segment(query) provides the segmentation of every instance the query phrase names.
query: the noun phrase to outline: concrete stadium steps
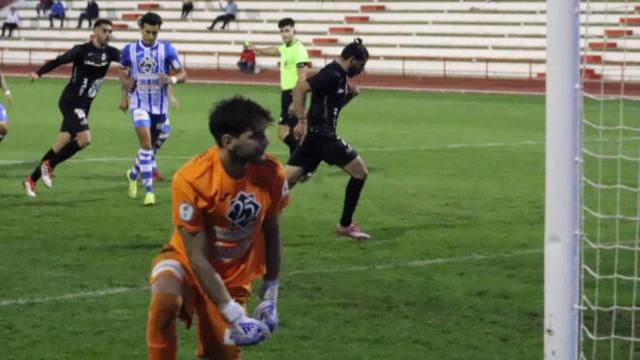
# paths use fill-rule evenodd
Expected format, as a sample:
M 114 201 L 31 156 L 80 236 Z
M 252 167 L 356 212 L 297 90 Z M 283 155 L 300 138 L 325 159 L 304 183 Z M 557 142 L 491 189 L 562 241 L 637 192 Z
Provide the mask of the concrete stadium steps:
M 459 62 L 447 60 L 448 69 L 459 71 L 483 71 L 487 74 L 493 73 L 492 67 L 499 65 L 507 73 L 521 72 L 520 76 L 544 71 L 546 19 L 546 1 L 504 1 L 496 2 L 448 0 L 436 1 L 361 1 L 357 0 L 317 1 L 308 0 L 282 1 L 253 0 L 239 2 L 239 21 L 232 22 L 229 30 L 212 32 L 205 30 L 213 18 L 221 13 L 217 1 L 196 1 L 191 21 L 179 20 L 182 2 L 177 0 L 117 0 L 111 1 L 101 0 L 101 15 L 112 19 L 119 28 L 115 32 L 114 46 L 140 38 L 134 16 L 145 12 L 139 4 L 158 8 L 157 12 L 164 18 L 162 38 L 172 41 L 180 52 L 193 52 L 188 55 L 192 65 L 201 61 L 205 65 L 216 52 L 217 63 L 233 66 L 244 41 L 249 40 L 257 46 L 272 46 L 280 44 L 276 22 L 287 15 L 296 19 L 299 38 L 315 56 L 314 64 L 336 55 L 355 36 L 363 37 L 373 58 L 368 66 L 369 70 L 390 71 L 411 71 L 436 70 L 443 67 L 443 61 L 436 58 L 460 59 Z M 610 3 L 591 1 L 589 43 L 593 44 L 583 52 L 600 57 L 600 62 L 611 63 L 625 61 L 640 62 L 640 15 L 634 5 L 622 2 Z M 47 19 L 36 19 L 35 0 L 29 0 L 20 5 L 23 26 L 16 34 L 21 41 L 6 39 L 0 40 L 0 47 L 45 49 L 50 48 L 65 48 L 88 39 L 89 30 L 74 30 L 79 12 L 85 8 L 86 0 L 67 0 L 68 18 L 64 29 L 55 28 L 49 31 Z M 274 66 L 278 59 L 258 57 L 269 66 Z M 347 21 L 348 17 L 367 17 L 365 22 Z M 587 20 L 586 4 L 582 3 L 582 21 Z M 349 31 L 330 31 L 331 28 L 349 28 Z M 210 51 L 210 55 L 196 55 L 203 51 Z M 393 58 L 403 56 L 409 59 L 399 60 Z M 583 37 L 587 30 L 582 28 Z
M 363 10 L 363 6 L 378 5 L 383 5 L 385 12 L 405 11 L 460 12 L 468 11 L 489 12 L 546 13 L 546 1 L 514 1 L 502 2 L 468 1 L 453 0 L 449 1 L 440 0 L 436 1 L 313 1 L 301 1 L 286 1 L 286 11 L 296 11 L 300 10 L 313 11 L 348 11 L 371 12 Z M 161 10 L 181 10 L 182 1 L 166 1 L 160 0 L 156 1 L 138 0 L 110 0 L 99 2 L 101 9 L 111 9 L 138 10 L 138 4 L 158 4 Z M 635 4 L 622 2 L 596 2 L 592 1 L 590 5 L 591 10 L 597 12 L 632 12 Z M 266 10 L 273 10 L 280 11 L 285 8 L 282 1 L 240 1 L 239 6 L 241 11 Z M 204 11 L 219 12 L 218 1 L 196 1 L 194 5 L 195 11 Z M 67 7 L 73 10 L 85 9 L 86 1 L 67 0 Z M 36 0 L 30 0 L 18 6 L 22 9 L 31 9 L 35 7 Z M 587 8 L 587 3 L 581 3 L 582 11 Z

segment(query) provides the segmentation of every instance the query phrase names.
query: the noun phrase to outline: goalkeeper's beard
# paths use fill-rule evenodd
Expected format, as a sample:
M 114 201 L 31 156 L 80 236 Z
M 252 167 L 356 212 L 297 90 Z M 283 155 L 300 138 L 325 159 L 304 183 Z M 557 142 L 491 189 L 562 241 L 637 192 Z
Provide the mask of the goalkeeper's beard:
M 233 162 L 246 165 L 252 163 L 261 163 L 266 161 L 266 154 L 265 149 L 257 149 L 251 153 L 242 153 L 238 151 L 229 151 L 230 156 Z

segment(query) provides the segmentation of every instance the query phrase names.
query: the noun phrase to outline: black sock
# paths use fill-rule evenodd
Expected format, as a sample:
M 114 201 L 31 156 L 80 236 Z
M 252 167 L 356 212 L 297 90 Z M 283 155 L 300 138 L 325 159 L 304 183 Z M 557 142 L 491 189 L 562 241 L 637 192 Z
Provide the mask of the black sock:
M 50 160 L 55 154 L 55 152 L 51 148 L 42 158 L 40 163 L 38 163 L 38 164 L 32 173 L 30 177 L 33 182 L 36 182 L 40 179 L 41 175 L 41 165 L 43 161 Z
M 67 144 L 57 153 L 50 159 L 51 168 L 55 168 L 58 164 L 63 162 L 71 157 L 80 150 L 80 146 L 78 144 L 76 140 L 73 140 Z
M 290 132 L 283 140 L 284 143 L 289 147 L 290 151 L 290 156 L 296 150 L 298 146 L 298 142 L 297 141 L 294 137 L 292 133 Z
M 343 209 L 342 216 L 340 220 L 340 225 L 344 227 L 351 225 L 352 221 L 353 214 L 355 210 L 358 203 L 361 192 L 365 183 L 365 180 L 351 177 L 346 187 L 344 203 Z

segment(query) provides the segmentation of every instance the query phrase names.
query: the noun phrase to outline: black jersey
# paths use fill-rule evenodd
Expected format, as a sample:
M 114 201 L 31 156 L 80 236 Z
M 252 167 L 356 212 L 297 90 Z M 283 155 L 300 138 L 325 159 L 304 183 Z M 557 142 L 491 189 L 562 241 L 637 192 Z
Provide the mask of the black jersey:
M 36 73 L 40 76 L 52 70 L 61 65 L 73 62 L 73 67 L 71 77 L 63 92 L 61 97 L 78 102 L 85 103 L 90 103 L 96 95 L 109 68 L 111 62 L 119 62 L 120 58 L 120 52 L 117 48 L 110 46 L 103 48 L 96 48 L 91 41 L 75 46 L 63 54 L 43 65 Z
M 347 90 L 347 76 L 345 70 L 335 61 L 326 66 L 313 76 L 307 80 L 312 90 L 312 97 L 310 107 L 307 115 L 308 119 L 308 131 L 314 133 L 335 133 L 337 125 L 338 116 L 342 107 L 346 104 Z

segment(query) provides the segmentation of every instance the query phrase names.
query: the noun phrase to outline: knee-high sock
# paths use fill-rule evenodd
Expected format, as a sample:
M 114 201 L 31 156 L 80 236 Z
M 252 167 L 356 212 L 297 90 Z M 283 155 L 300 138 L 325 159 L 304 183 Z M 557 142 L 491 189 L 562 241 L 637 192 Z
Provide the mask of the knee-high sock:
M 350 225 L 352 222 L 353 214 L 355 210 L 358 203 L 361 192 L 365 183 L 365 180 L 355 178 L 351 177 L 347 185 L 345 192 L 345 196 L 342 215 L 340 220 L 340 224 L 345 227 Z
M 152 176 L 153 162 L 153 150 L 139 149 L 138 156 L 138 161 L 140 169 L 140 174 L 147 192 L 153 192 L 153 180 Z
M 170 126 L 166 125 L 165 125 L 163 129 L 155 140 L 153 144 L 153 150 L 154 154 L 153 159 L 153 168 L 154 172 L 157 169 L 156 156 L 157 153 L 163 145 L 168 139 L 170 134 Z
M 76 140 L 73 140 L 67 144 L 57 153 L 50 159 L 50 164 L 53 169 L 59 164 L 63 162 L 71 157 L 81 149 L 79 145 Z
M 139 159 L 137 156 L 136 158 L 130 172 L 130 180 L 136 180 L 140 172 L 140 168 Z
M 162 130 L 158 135 L 158 136 L 153 142 L 153 147 L 154 153 L 157 153 L 162 146 L 168 139 L 170 135 L 170 133 L 171 127 L 166 125 L 165 125 Z
M 146 334 L 147 347 L 149 360 L 175 360 L 177 355 L 177 339 L 176 320 L 182 304 L 181 298 L 177 295 L 165 293 L 152 294 L 149 307 Z
M 41 165 L 43 161 L 50 160 L 55 154 L 56 153 L 52 150 L 54 149 L 49 149 L 47 153 L 42 157 L 41 161 L 36 167 L 30 176 L 32 181 L 36 182 L 40 179 L 41 175 Z

